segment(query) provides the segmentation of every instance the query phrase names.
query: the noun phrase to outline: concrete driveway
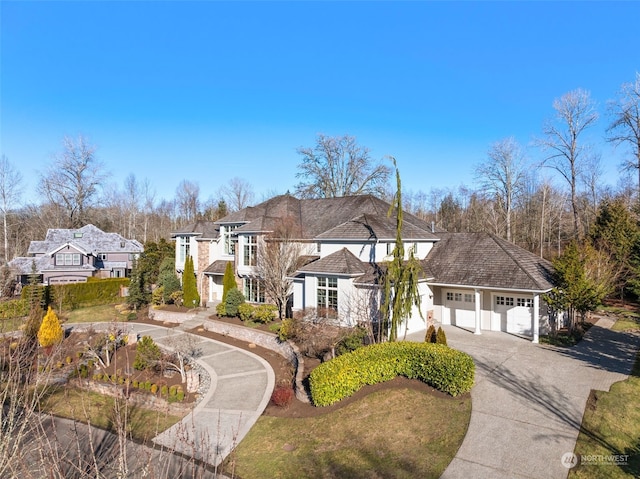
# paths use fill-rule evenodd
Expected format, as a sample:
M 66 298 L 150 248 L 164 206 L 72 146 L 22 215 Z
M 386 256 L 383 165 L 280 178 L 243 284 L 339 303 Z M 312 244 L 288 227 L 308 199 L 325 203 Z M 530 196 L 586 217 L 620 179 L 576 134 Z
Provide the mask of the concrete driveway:
M 573 452 L 581 424 L 586 402 L 592 389 L 608 390 L 613 383 L 628 378 L 640 343 L 640 337 L 632 334 L 610 331 L 612 321 L 601 319 L 574 348 L 556 348 L 532 343 L 528 340 L 504 333 L 483 331 L 482 336 L 451 326 L 445 326 L 449 346 L 470 353 L 476 364 L 476 383 L 471 393 L 473 405 L 470 423 L 465 439 L 456 456 L 442 476 L 446 479 L 461 478 L 566 478 L 569 470 L 560 462 L 564 453 Z M 424 333 L 417 334 L 408 340 L 422 341 Z

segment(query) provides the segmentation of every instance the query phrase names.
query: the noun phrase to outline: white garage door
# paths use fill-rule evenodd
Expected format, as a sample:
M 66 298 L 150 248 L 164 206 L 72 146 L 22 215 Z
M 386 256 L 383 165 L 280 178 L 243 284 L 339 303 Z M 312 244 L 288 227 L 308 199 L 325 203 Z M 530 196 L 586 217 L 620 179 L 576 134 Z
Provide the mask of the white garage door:
M 515 334 L 531 336 L 532 332 L 533 304 L 533 299 L 529 298 L 514 296 L 504 296 L 500 295 L 494 297 L 494 314 L 498 316 L 500 320 L 500 330 Z
M 473 293 L 458 291 L 446 291 L 445 298 L 445 306 L 449 314 L 450 323 L 459 327 L 475 329 L 475 294 Z

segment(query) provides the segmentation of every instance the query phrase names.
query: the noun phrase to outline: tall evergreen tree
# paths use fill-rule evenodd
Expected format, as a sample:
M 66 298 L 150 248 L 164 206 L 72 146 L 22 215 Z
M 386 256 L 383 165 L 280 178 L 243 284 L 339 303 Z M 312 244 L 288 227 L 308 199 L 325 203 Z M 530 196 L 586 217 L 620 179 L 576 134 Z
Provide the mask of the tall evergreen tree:
M 171 302 L 171 295 L 175 292 L 181 289 L 180 281 L 175 272 L 175 261 L 173 257 L 166 257 L 160 266 L 160 271 L 158 277 L 158 286 L 163 288 L 163 301 L 165 304 Z
M 230 290 L 237 288 L 232 262 L 227 262 L 225 269 L 225 272 L 223 278 L 223 288 L 222 303 L 225 304 L 227 295 Z
M 138 265 L 138 261 L 134 259 L 130 276 L 129 293 L 126 302 L 136 310 L 149 303 L 149 294 L 148 294 L 145 280 L 145 276 L 140 269 Z
M 183 302 L 184 306 L 191 308 L 199 306 L 200 298 L 197 289 L 196 279 L 194 269 L 193 258 L 189 255 L 186 259 L 182 278 L 183 294 Z
M 414 306 L 420 311 L 421 300 L 418 289 L 418 283 L 421 272 L 421 267 L 414 255 L 413 250 L 409 251 L 409 258 L 405 261 L 405 250 L 402 236 L 403 216 L 400 174 L 394 157 L 392 159 L 396 172 L 397 190 L 387 216 L 396 215 L 396 240 L 392 255 L 392 260 L 388 263 L 383 282 L 383 302 L 381 308 L 381 314 L 383 322 L 388 329 L 389 341 L 397 340 L 398 329 L 410 315 Z

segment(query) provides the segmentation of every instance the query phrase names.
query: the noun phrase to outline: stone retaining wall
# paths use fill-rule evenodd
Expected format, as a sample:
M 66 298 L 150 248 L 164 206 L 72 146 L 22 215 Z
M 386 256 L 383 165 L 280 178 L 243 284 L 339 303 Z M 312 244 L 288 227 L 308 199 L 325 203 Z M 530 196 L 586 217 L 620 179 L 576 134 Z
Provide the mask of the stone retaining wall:
M 150 306 L 148 315 L 151 320 L 160 321 L 158 322 L 175 323 L 180 324 L 188 320 L 193 319 L 197 316 L 199 310 L 195 309 L 193 311 L 181 313 L 173 311 L 168 311 L 159 309 L 155 309 Z

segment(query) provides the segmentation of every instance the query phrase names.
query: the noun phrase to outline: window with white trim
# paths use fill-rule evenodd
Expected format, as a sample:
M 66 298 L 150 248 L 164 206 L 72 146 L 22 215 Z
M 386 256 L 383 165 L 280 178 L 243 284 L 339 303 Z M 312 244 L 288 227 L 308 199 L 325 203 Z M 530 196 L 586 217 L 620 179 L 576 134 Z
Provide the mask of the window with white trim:
M 475 294 L 465 293 L 464 296 L 464 301 L 467 302 L 471 303 L 475 303 Z
M 186 259 L 190 254 L 190 241 L 189 237 L 183 236 L 178 236 L 178 254 L 179 254 L 178 258 L 180 263 L 185 263 Z
M 244 277 L 243 280 L 243 285 L 244 293 L 245 297 L 248 302 L 257 303 L 264 303 L 265 299 L 264 290 L 260 279 L 253 277 Z
M 317 304 L 318 314 L 326 317 L 337 318 L 338 304 L 338 291 L 337 278 L 333 277 L 318 277 L 317 298 Z
M 246 236 L 246 242 L 244 245 L 243 264 L 246 266 L 256 266 L 257 248 L 257 235 Z
M 81 255 L 77 253 L 57 253 L 55 257 L 55 264 L 61 266 L 77 266 L 81 265 Z
M 457 301 L 462 301 L 462 293 L 454 293 L 454 300 Z
M 226 225 L 221 228 L 223 237 L 223 253 L 226 255 L 235 255 L 235 247 L 238 240 L 232 236 L 234 232 L 240 225 Z

